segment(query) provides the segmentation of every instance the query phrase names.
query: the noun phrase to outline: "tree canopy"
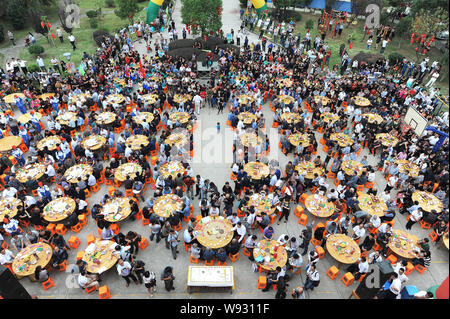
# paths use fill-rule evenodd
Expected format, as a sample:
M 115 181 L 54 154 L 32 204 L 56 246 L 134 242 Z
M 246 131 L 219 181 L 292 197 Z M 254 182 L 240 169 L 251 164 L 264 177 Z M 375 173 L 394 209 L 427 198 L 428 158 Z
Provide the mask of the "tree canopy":
M 181 17 L 182 15 L 182 23 L 192 25 L 197 25 L 202 34 L 202 35 L 219 32 L 217 31 L 222 28 L 222 24 L 221 17 L 219 14 L 219 7 L 222 7 L 222 0 L 182 0 Z
M 137 0 L 116 0 L 117 9 L 114 11 L 117 16 L 121 19 L 127 19 L 127 18 L 132 22 L 133 22 L 133 18 L 135 14 L 139 11 L 139 7 L 137 3 Z

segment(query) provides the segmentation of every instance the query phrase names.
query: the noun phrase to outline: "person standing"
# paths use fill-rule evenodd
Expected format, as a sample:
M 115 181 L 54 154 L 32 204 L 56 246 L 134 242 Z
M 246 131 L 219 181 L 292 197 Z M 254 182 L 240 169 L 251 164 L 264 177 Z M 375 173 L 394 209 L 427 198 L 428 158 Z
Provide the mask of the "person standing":
M 178 239 L 178 232 L 172 229 L 171 229 L 169 233 L 168 240 L 167 240 L 170 246 L 174 260 L 176 260 L 177 255 L 178 251 L 177 248 L 179 240 Z
M 22 60 L 23 59 L 18 59 L 17 61 L 19 66 L 24 74 L 27 74 L 28 72 L 26 65 L 26 61 Z
M 75 42 L 75 38 L 71 32 L 68 37 L 69 40 L 73 48 L 73 51 L 75 51 L 76 47 Z
M 169 292 L 176 289 L 173 287 L 173 283 L 175 279 L 175 277 L 173 274 L 173 268 L 169 266 L 167 266 L 164 270 L 162 275 L 161 280 L 163 280 L 165 285 L 165 289 Z
M 57 26 L 56 32 L 59 39 L 62 44 L 63 42 L 63 35 L 62 30 L 58 27 Z
M 16 44 L 14 39 L 14 35 L 9 29 L 7 33 L 9 38 L 13 45 L 14 47 Z
M 130 278 L 134 281 L 137 286 L 139 283 L 137 279 L 132 273 L 132 267 L 129 262 L 122 260 L 124 259 L 119 259 L 117 267 L 118 274 L 126 281 L 126 287 L 128 287 L 130 282 Z
M 58 59 L 57 59 L 54 57 L 52 57 L 51 62 L 52 65 L 54 70 L 57 71 L 59 72 L 57 73 L 61 73 L 60 66 L 59 68 L 59 63 Z
M 36 60 L 37 64 L 41 70 L 42 72 L 46 72 L 46 68 L 43 60 L 40 56 L 37 56 Z

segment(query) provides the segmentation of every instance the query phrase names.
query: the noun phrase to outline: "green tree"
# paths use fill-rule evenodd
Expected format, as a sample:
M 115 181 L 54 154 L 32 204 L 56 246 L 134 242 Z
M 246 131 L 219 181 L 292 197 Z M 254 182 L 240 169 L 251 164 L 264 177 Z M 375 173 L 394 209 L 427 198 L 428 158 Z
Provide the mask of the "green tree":
M 202 35 L 209 34 L 212 32 L 215 33 L 222 28 L 221 16 L 219 16 L 219 6 L 222 7 L 222 0 L 182 0 L 181 17 L 182 15 L 182 23 L 187 24 L 193 25 L 197 25 L 202 34 Z
M 421 9 L 415 17 L 412 23 L 412 31 L 417 34 L 435 35 L 440 32 L 449 29 L 449 18 L 448 11 L 443 8 L 437 8 L 433 10 L 427 10 Z
M 408 16 L 407 16 L 405 17 L 404 17 L 399 21 L 395 27 L 395 33 L 400 36 L 398 36 L 399 47 L 400 49 L 401 40 L 409 37 L 411 30 L 412 21 L 412 17 Z
M 129 19 L 131 23 L 133 23 L 133 19 L 135 15 L 139 10 L 139 7 L 137 3 L 137 0 L 116 0 L 117 9 L 114 11 L 117 16 L 121 19 Z
M 411 12 L 410 12 L 413 17 L 417 16 L 420 12 L 422 10 L 432 11 L 438 8 L 448 8 L 448 0 L 412 0 L 411 8 Z
M 4 41 L 5 37 L 4 28 L 2 24 L 0 24 L 0 43 Z
M 6 13 L 7 16 L 12 26 L 15 30 L 20 30 L 24 28 L 25 28 L 27 21 L 27 14 L 28 16 L 26 1 L 22 0 L 13 0 L 7 2 Z

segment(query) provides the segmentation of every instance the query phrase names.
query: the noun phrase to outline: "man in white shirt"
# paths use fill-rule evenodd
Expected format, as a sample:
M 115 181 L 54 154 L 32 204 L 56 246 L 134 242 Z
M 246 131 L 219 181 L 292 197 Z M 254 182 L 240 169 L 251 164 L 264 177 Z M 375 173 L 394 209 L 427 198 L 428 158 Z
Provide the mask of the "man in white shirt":
M 232 228 L 232 231 L 235 231 L 235 235 L 236 237 L 239 236 L 238 241 L 240 244 L 245 236 L 246 232 L 246 227 L 240 222 L 238 222 L 235 227 Z
M 8 265 L 12 263 L 15 257 L 13 253 L 10 250 L 6 249 L 0 248 L 0 265 Z
M 353 229 L 353 240 L 357 241 L 365 235 L 365 230 L 363 225 L 362 223 L 358 225 L 356 225 Z
M 421 208 L 416 208 L 418 209 L 413 210 L 405 227 L 408 230 L 410 230 L 415 223 L 419 221 L 420 221 L 421 217 L 422 219 L 423 213 Z
M 87 273 L 84 269 L 78 276 L 77 281 L 81 288 L 86 288 L 95 286 L 96 290 L 100 289 L 99 288 L 99 284 L 98 280 L 96 276 L 87 274 Z
M 71 32 L 68 37 L 69 40 L 73 48 L 73 51 L 75 51 L 76 47 L 75 42 L 75 38 Z

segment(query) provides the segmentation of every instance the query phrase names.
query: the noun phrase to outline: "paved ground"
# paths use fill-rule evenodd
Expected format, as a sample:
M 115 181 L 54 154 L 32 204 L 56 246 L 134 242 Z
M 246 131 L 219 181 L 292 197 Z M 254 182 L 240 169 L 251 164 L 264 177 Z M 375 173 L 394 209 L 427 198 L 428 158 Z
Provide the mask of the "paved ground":
M 234 269 L 235 289 L 233 295 L 216 293 L 202 294 L 196 293 L 189 295 L 186 290 L 187 272 L 189 261 L 189 253 L 184 252 L 184 247 L 180 245 L 180 253 L 177 260 L 173 260 L 171 253 L 165 247 L 163 241 L 158 244 L 150 241 L 150 246 L 139 252 L 138 257 L 146 263 L 146 268 L 156 273 L 159 280 L 159 275 L 165 266 L 170 265 L 174 268 L 176 290 L 170 293 L 165 292 L 162 282 L 158 280 L 158 290 L 155 298 L 197 299 L 208 298 L 230 298 L 234 299 L 247 298 L 251 299 L 274 298 L 275 292 L 271 291 L 264 293 L 256 289 L 258 273 L 253 273 L 250 260 L 241 254 L 241 259 L 234 263 L 228 262 Z M 66 298 L 87 298 L 94 299 L 98 298 L 98 293 L 87 296 L 84 290 L 74 287 L 70 273 L 52 273 L 56 286 L 45 292 L 39 284 L 31 282 L 26 277 L 20 281 L 29 292 L 43 299 Z M 409 284 L 417 286 L 421 290 L 441 283 L 448 275 L 448 252 L 445 248 L 437 249 L 432 244 L 432 266 L 422 275 L 415 271 L 409 276 L 410 280 Z M 318 264 L 318 270 L 321 276 L 321 284 L 310 295 L 310 299 L 337 299 L 348 298 L 351 292 L 357 285 L 347 287 L 339 280 L 332 281 L 326 276 L 326 272 L 332 265 L 336 265 L 336 261 L 327 254 Z M 119 277 L 114 267 L 102 275 L 103 281 L 111 290 L 112 298 L 150 298 L 143 285 L 136 286 L 132 284 L 126 289 L 124 280 Z M 194 173 L 214 181 L 219 188 L 230 178 L 230 163 L 193 163 Z M 238 31 L 240 23 L 237 0 L 223 1 L 223 17 L 224 31 L 228 32 L 232 28 Z M 217 115 L 215 110 L 207 108 L 202 110 L 199 117 L 200 129 L 215 128 L 216 122 L 220 122 L 224 133 L 226 118 L 226 113 Z M 304 227 L 297 223 L 297 218 L 291 214 L 288 224 L 274 225 L 276 238 L 283 233 L 293 236 L 298 236 Z M 150 229 L 142 226 L 141 221 L 126 221 L 119 224 L 123 233 L 132 230 L 148 237 Z M 84 250 L 87 246 L 86 239 L 89 233 L 98 236 L 96 225 L 90 218 L 89 223 L 77 236 L 81 239 L 82 243 L 78 250 Z M 107 186 L 102 186 L 100 191 L 92 196 L 88 201 L 91 208 L 94 203 L 99 202 L 101 197 L 107 190 Z M 272 113 L 267 103 L 263 107 L 263 111 L 266 121 L 266 127 L 270 129 L 272 122 Z M 291 288 L 302 284 L 305 279 L 304 270 L 301 275 L 295 275 L 289 284 Z M 396 219 L 395 227 L 403 230 L 406 223 L 405 216 L 399 215 Z M 413 232 L 422 238 L 427 236 L 429 232 L 421 229 L 418 225 L 414 225 Z M 376 189 L 384 189 L 385 181 L 381 174 L 377 173 Z M 174 17 L 178 27 L 180 24 L 180 2 L 177 1 Z M 293 156 L 287 157 L 281 154 L 280 163 L 282 168 Z M 69 264 L 75 261 L 76 251 L 72 250 L 69 255 Z M 138 49 L 144 54 L 145 49 L 142 44 L 137 44 Z M 223 145 L 223 154 L 231 152 L 231 148 L 227 148 Z M 375 164 L 376 160 L 373 156 L 369 155 L 371 165 Z M 368 150 L 364 149 L 359 156 L 368 155 Z M 249 34 L 250 41 L 256 41 L 257 37 Z M 324 153 L 320 149 L 318 154 L 324 159 Z M 198 208 L 198 200 L 194 200 L 194 207 Z M 146 195 L 150 196 L 152 190 L 148 189 Z M 320 140 L 321 134 L 316 133 L 316 138 Z M 277 149 L 277 145 L 271 145 L 271 149 Z M 65 237 L 69 238 L 72 232 L 68 232 Z M 201 152 L 200 148 L 195 148 L 195 152 Z M 208 139 L 202 142 L 204 147 Z M 199 214 L 196 208 L 194 214 Z M 223 133 L 219 138 L 224 139 Z M 341 268 L 341 274 L 345 269 Z

